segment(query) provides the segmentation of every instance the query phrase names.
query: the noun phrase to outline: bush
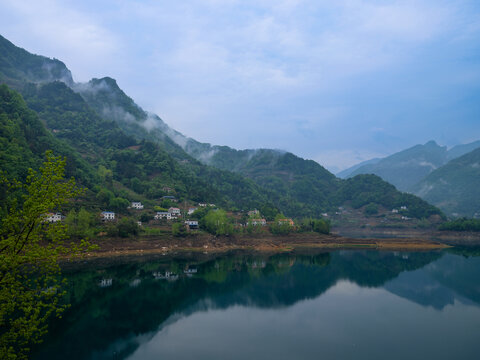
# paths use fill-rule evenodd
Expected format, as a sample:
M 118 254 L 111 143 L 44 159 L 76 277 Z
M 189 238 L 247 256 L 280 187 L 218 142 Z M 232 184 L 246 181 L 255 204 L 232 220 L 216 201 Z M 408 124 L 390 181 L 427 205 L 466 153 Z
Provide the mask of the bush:
M 131 218 L 122 218 L 118 223 L 117 228 L 116 226 L 117 230 L 118 236 L 123 237 L 127 237 L 131 235 L 137 235 L 139 231 L 139 227 L 136 221 L 135 221 Z

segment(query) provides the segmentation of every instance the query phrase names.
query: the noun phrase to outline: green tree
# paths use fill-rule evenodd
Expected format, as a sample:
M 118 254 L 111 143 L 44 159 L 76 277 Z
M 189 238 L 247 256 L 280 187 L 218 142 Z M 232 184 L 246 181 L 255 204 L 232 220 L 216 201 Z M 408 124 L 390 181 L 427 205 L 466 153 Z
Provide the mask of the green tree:
M 290 233 L 293 229 L 293 227 L 285 217 L 283 214 L 279 213 L 275 217 L 274 221 L 270 227 L 271 232 L 274 234 L 278 234 L 285 235 Z
M 187 235 L 187 230 L 184 224 L 179 222 L 177 222 L 172 224 L 172 232 L 173 236 L 179 237 L 183 237 Z
M 1 219 L 0 242 L 0 359 L 27 359 L 30 345 L 41 341 L 41 337 L 47 330 L 46 320 L 53 314 L 59 316 L 66 307 L 58 302 L 64 294 L 59 277 L 60 270 L 57 259 L 63 255 L 75 255 L 88 246 L 85 242 L 66 245 L 64 241 L 67 237 L 65 224 L 50 224 L 45 222 L 45 217 L 48 212 L 56 210 L 70 199 L 79 194 L 73 179 L 66 181 L 64 178 L 65 160 L 47 152 L 45 161 L 38 173 L 30 169 L 25 182 L 9 181 L 2 177 L 2 183 L 8 190 L 5 198 L 8 214 Z
M 206 230 L 212 234 L 219 235 L 227 235 L 232 234 L 234 229 L 231 221 L 224 210 L 218 209 L 220 210 L 210 210 L 207 214 L 203 219 L 203 225 Z
M 117 229 L 118 235 L 121 237 L 127 237 L 131 235 L 137 235 L 139 231 L 139 227 L 136 221 L 131 218 L 128 218 L 124 217 L 118 222 Z

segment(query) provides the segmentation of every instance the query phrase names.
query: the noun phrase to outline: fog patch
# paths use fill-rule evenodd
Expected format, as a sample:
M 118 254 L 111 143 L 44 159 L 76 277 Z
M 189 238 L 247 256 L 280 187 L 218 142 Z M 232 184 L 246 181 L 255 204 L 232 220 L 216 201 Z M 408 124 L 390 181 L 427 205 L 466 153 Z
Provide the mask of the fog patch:
M 155 129 L 157 129 L 161 131 L 173 141 L 183 149 L 185 150 L 190 139 L 184 135 L 178 132 L 171 128 L 159 117 L 155 114 L 147 112 L 147 116 L 146 120 L 141 123 L 140 124 L 149 132 Z
M 115 93 L 110 86 L 106 81 L 102 79 L 98 83 L 94 84 L 92 82 L 84 83 L 77 83 L 74 85 L 74 89 L 78 92 L 85 93 L 87 93 L 87 95 L 96 95 L 97 93 L 102 91 L 107 92 L 113 95 L 117 95 Z
M 120 107 L 118 106 L 107 106 L 107 105 L 103 107 L 102 112 L 102 116 L 106 118 L 112 119 L 116 121 L 123 121 L 127 123 L 138 123 L 140 124 L 132 114 L 126 111 Z
M 209 163 L 212 158 L 218 151 L 216 148 L 212 148 L 208 151 L 206 151 L 196 156 L 196 158 L 200 161 L 204 163 Z
M 432 169 L 436 169 L 436 166 L 433 164 L 429 162 L 424 161 L 420 161 L 419 164 L 420 166 L 427 167 L 431 167 Z
M 43 62 L 41 66 L 42 71 L 41 75 L 35 74 L 28 72 L 28 76 L 36 79 L 42 82 L 46 82 L 61 81 L 69 86 L 73 86 L 73 81 L 71 73 L 61 61 L 54 59 L 50 59 L 46 58 Z
M 416 196 L 417 195 L 421 197 L 422 197 L 426 196 L 429 193 L 434 190 L 435 186 L 432 184 L 425 184 L 416 192 Z

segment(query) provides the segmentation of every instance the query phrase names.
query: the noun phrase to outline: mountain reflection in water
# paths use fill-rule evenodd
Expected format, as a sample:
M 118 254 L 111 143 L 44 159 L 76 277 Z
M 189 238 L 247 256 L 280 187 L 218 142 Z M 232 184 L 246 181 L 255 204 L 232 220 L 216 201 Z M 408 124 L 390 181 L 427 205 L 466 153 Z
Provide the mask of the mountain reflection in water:
M 65 271 L 69 281 L 67 300 L 72 304 L 63 319 L 53 321 L 47 339 L 35 352 L 34 359 L 175 359 L 314 358 L 406 358 L 469 358 L 480 349 L 476 334 L 480 333 L 480 257 L 466 257 L 447 252 L 409 252 L 338 251 L 313 255 L 290 254 L 262 255 L 234 253 L 214 258 L 204 255 L 163 258 L 112 265 L 89 264 Z

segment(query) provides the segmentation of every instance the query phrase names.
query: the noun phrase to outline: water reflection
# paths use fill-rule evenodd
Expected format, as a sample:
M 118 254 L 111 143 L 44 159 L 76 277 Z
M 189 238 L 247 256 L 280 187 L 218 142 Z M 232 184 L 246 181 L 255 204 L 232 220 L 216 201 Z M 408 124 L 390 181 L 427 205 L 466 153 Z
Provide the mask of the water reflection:
M 429 356 L 438 351 L 437 357 L 444 358 L 449 353 L 433 336 L 447 336 L 459 346 L 456 356 L 479 349 L 471 339 L 474 329 L 478 335 L 480 320 L 480 288 L 477 280 L 480 274 L 480 258 L 441 252 L 416 253 L 360 251 L 339 251 L 314 255 L 288 254 L 265 256 L 236 253 L 214 258 L 204 256 L 167 259 L 101 266 L 95 263 L 69 272 L 69 300 L 72 306 L 62 321 L 53 321 L 49 337 L 36 353 L 36 359 L 117 359 L 246 358 L 307 358 L 378 357 L 393 349 L 398 349 L 390 358 Z M 402 348 L 408 341 L 415 345 L 416 355 L 412 354 L 412 345 Z M 446 325 L 457 330 L 449 334 Z

